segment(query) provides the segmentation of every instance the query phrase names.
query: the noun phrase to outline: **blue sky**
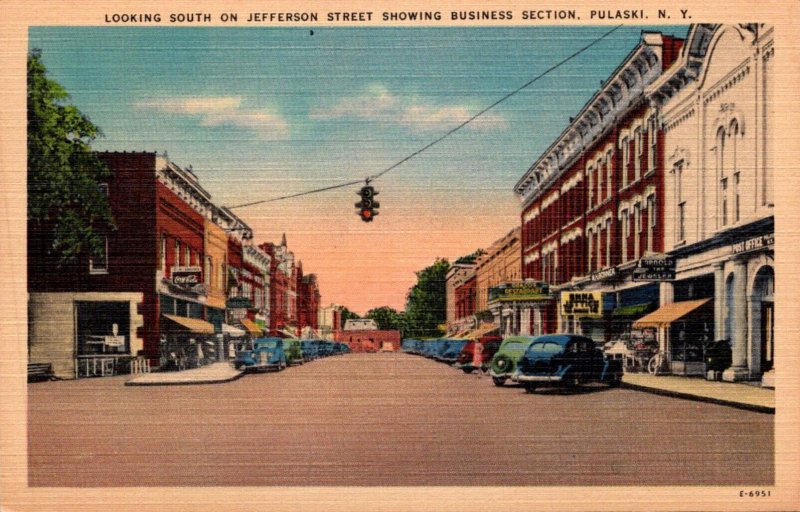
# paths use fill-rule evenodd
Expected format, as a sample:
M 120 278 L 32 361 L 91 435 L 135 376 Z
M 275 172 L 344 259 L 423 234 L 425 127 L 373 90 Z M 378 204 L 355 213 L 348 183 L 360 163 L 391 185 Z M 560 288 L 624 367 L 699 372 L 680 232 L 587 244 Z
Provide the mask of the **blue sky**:
M 378 173 L 427 144 L 609 30 L 610 27 L 567 27 L 329 28 L 299 28 L 31 27 L 28 46 L 41 49 L 49 74 L 69 91 L 73 102 L 105 132 L 94 146 L 99 150 L 167 152 L 172 161 L 192 168 L 218 205 L 235 205 L 355 180 Z M 365 225 L 353 212 L 359 186 L 236 210 L 255 230 L 256 242 L 278 241 L 283 231 L 306 272 L 318 274 L 324 303 L 340 303 L 360 312 L 385 304 L 402 310 L 407 289 L 415 282 L 414 273 L 440 257 L 454 258 L 489 245 L 519 223 L 519 203 L 511 188 L 638 42 L 642 30 L 655 30 L 685 38 L 687 27 L 651 27 L 625 26 L 588 51 L 505 102 L 455 134 L 375 181 L 382 210 L 374 222 Z

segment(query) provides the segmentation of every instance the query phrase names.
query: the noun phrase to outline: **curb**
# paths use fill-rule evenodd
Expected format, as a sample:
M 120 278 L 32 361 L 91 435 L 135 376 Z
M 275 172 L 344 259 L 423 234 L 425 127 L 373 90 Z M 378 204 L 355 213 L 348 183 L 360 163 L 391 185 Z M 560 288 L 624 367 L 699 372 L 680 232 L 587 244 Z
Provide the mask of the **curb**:
M 648 392 L 649 393 L 676 398 L 710 403 L 767 414 L 775 414 L 775 408 L 773 407 L 745 403 L 703 396 L 651 387 L 628 383 L 622 381 L 621 387 L 638 391 Z
M 160 382 L 156 381 L 152 382 L 136 382 L 133 380 L 125 382 L 125 386 L 164 386 L 187 385 L 202 385 L 222 383 L 230 382 L 238 379 L 244 376 L 245 372 L 241 372 L 237 375 L 223 379 L 209 379 L 189 381 L 168 381 Z

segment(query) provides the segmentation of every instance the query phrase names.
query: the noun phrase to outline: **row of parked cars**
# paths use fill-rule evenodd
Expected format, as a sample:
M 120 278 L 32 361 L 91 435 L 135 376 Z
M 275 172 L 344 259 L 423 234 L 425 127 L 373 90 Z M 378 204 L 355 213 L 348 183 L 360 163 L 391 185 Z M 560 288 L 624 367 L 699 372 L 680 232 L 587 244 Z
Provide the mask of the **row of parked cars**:
M 246 342 L 237 352 L 233 363 L 235 368 L 250 371 L 282 370 L 289 366 L 303 364 L 322 357 L 344 354 L 350 352 L 350 348 L 344 343 L 313 339 L 302 339 L 271 337 L 263 337 Z
M 502 386 L 509 380 L 520 383 L 529 392 L 533 392 L 537 387 L 559 385 L 572 387 L 591 382 L 603 382 L 616 387 L 622 382 L 623 368 L 621 361 L 606 357 L 592 339 L 574 334 L 549 334 L 538 336 L 511 336 L 504 339 L 494 336 L 479 337 L 483 349 L 480 368 L 475 366 L 474 359 L 475 341 L 443 338 L 434 340 L 423 340 L 407 339 L 402 342 L 401 349 L 408 353 L 421 355 L 449 364 L 468 373 L 478 370 L 490 373 L 494 385 Z M 458 349 L 458 355 L 452 355 Z

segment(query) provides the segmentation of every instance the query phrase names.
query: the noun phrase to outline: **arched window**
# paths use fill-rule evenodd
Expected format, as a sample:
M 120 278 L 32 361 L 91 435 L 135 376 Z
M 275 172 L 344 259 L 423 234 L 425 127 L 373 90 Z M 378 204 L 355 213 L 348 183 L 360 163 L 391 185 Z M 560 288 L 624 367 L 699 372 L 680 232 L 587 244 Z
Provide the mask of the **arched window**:
M 722 227 L 728 225 L 728 178 L 726 170 L 726 162 L 725 147 L 726 131 L 722 126 L 717 132 L 716 160 L 717 168 L 717 174 L 719 181 L 719 188 L 718 192 L 719 202 L 719 208 L 718 227 Z
M 740 193 L 739 189 L 740 179 L 740 172 L 737 159 L 737 150 L 739 134 L 739 123 L 735 118 L 729 126 L 728 135 L 730 141 L 728 150 L 730 154 L 730 169 L 732 181 L 732 222 L 737 223 L 740 219 Z

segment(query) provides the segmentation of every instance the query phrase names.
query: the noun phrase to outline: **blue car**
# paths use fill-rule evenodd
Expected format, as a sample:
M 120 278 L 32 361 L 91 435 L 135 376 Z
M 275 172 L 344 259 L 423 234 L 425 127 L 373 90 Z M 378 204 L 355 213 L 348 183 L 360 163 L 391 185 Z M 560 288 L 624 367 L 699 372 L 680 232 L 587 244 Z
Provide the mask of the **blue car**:
M 252 342 L 252 346 L 237 352 L 234 362 L 234 367 L 238 369 L 244 368 L 247 371 L 264 371 L 272 369 L 278 371 L 284 369 L 287 365 L 287 359 L 283 349 L 283 341 L 281 338 L 274 337 L 270 338 L 260 338 L 256 339 Z
M 606 359 L 601 351 L 590 338 L 572 334 L 554 334 L 535 337 L 518 363 L 516 372 L 511 376 L 512 380 L 521 383 L 528 392 L 533 392 L 538 386 L 555 385 L 574 387 L 591 382 L 603 382 L 613 386 L 620 385 L 623 373 L 622 362 L 618 360 Z
M 448 364 L 455 364 L 462 350 L 469 340 L 456 340 L 450 339 L 447 343 L 440 356 L 439 360 Z
M 305 340 L 301 340 L 301 349 L 303 353 L 304 359 L 306 362 L 314 360 L 318 357 L 318 343 L 314 340 L 303 339 Z

